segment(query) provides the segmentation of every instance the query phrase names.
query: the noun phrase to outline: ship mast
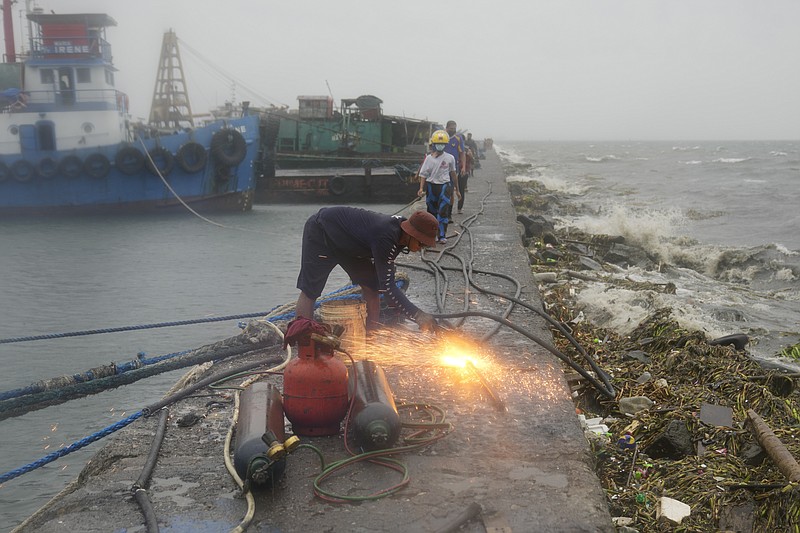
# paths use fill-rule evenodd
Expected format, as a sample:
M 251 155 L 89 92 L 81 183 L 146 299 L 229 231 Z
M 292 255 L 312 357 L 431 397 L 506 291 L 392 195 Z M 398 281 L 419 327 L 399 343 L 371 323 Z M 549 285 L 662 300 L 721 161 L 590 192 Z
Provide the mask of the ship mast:
M 176 35 L 171 29 L 164 34 L 158 70 L 149 117 L 149 123 L 158 128 L 175 129 L 187 126 L 194 127 L 194 123 Z

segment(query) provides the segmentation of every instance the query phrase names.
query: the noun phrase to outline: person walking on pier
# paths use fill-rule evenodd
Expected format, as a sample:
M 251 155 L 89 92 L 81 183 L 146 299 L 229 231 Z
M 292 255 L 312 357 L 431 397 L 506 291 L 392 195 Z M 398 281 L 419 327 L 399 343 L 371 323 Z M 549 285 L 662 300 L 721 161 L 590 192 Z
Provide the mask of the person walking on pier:
M 338 265 L 348 274 L 354 284 L 360 285 L 367 308 L 367 330 L 374 329 L 380 324 L 380 307 L 379 294 L 383 294 L 409 318 L 415 321 L 423 331 L 433 331 L 438 327 L 434 318 L 411 303 L 395 282 L 395 260 L 398 254 L 418 251 L 423 247 L 435 246 L 438 224 L 436 218 L 424 211 L 417 211 L 407 219 L 352 207 L 336 206 L 321 209 L 307 220 L 303 231 L 301 268 L 296 285 L 301 292 L 296 305 L 296 316 L 313 319 L 316 299 L 321 295 L 331 271 Z
M 438 223 L 439 243 L 446 244 L 446 233 L 452 209 L 452 198 L 454 189 L 460 199 L 460 194 L 457 189 L 458 179 L 455 160 L 452 155 L 445 151 L 450 139 L 448 135 L 444 130 L 437 130 L 431 135 L 430 143 L 433 147 L 433 151 L 426 156 L 419 170 L 420 181 L 419 196 L 426 195 L 427 212 L 436 217 Z
M 455 160 L 457 174 L 459 179 L 466 174 L 466 149 L 463 136 L 457 132 L 457 123 L 450 119 L 446 124 L 446 132 L 449 137 L 449 141 L 445 151 L 453 156 Z M 459 204 L 458 208 L 460 213 L 463 206 L 463 184 L 454 182 L 453 192 L 459 192 Z

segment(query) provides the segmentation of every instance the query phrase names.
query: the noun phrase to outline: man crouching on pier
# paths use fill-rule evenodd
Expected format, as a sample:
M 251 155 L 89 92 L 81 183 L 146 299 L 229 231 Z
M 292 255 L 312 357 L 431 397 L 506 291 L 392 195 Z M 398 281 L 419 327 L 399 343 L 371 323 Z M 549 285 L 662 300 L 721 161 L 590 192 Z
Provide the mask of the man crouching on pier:
M 395 283 L 395 260 L 400 252 L 417 252 L 423 247 L 435 246 L 438 224 L 436 218 L 427 212 L 417 211 L 407 219 L 397 216 L 391 216 L 359 208 L 337 206 L 321 209 L 307 220 L 303 231 L 301 269 L 298 277 L 297 288 L 301 290 L 296 306 L 296 316 L 312 319 L 316 300 L 321 295 L 331 271 L 338 265 L 344 269 L 354 284 L 360 285 L 367 309 L 367 330 L 374 329 L 379 325 L 380 308 L 379 293 L 384 294 L 424 331 L 430 331 L 436 329 L 436 321 L 432 316 L 413 305 Z

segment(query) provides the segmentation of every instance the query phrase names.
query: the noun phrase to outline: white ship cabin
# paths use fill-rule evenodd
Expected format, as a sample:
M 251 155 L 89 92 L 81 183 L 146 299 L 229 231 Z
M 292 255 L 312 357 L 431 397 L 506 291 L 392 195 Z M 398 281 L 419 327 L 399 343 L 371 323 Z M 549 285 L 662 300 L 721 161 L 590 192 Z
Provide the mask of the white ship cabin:
M 60 151 L 111 145 L 129 140 L 127 129 L 128 98 L 125 94 L 116 90 L 111 47 L 106 38 L 106 27 L 116 26 L 116 20 L 105 14 L 46 14 L 39 10 L 27 14 L 32 27 L 30 49 L 21 72 L 20 89 L 16 95 L 13 88 L 3 91 L 6 102 L 0 115 L 0 153 L 5 154 Z

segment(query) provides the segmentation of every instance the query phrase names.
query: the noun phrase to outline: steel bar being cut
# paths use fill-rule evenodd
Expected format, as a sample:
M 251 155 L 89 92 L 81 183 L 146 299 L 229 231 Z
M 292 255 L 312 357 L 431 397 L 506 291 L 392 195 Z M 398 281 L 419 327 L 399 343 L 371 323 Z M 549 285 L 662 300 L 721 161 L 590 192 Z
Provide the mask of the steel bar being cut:
M 483 375 L 473 363 L 469 359 L 466 363 L 466 367 L 470 369 L 478 378 L 482 385 L 489 395 L 497 410 L 506 412 L 507 408 L 503 400 L 499 396 Z

